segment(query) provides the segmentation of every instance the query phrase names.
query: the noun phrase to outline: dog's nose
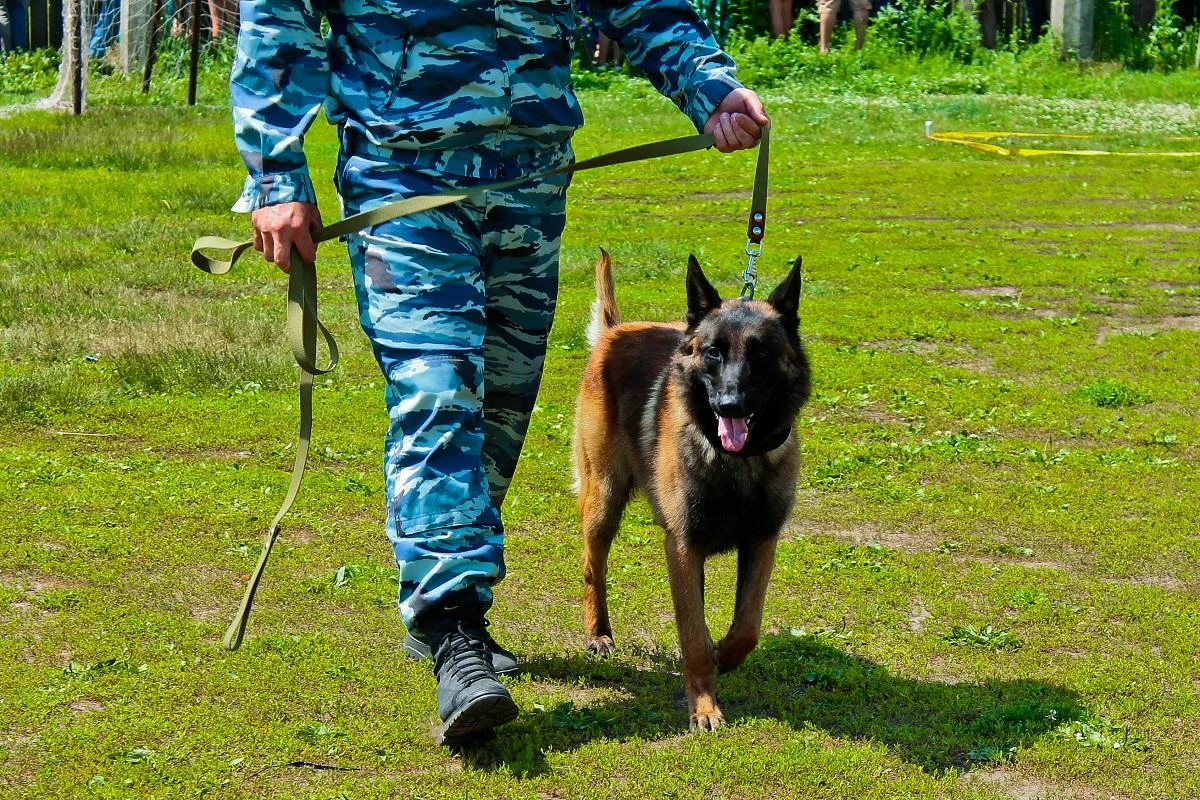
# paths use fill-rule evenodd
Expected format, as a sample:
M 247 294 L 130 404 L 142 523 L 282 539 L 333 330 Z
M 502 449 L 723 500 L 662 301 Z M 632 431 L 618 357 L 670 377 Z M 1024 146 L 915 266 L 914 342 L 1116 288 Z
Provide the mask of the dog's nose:
M 716 410 L 718 415 L 724 417 L 738 419 L 743 418 L 747 416 L 744 397 L 738 396 L 722 396 L 719 400 Z

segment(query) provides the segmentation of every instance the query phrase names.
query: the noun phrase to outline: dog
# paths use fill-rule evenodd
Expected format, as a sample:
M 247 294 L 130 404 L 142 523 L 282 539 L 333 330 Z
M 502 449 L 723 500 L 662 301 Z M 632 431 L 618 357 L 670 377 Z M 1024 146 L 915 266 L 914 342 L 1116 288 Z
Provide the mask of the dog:
M 793 504 L 799 457 L 794 421 L 810 392 L 810 366 L 799 335 L 800 257 L 767 301 L 723 300 L 691 255 L 686 278 L 687 310 L 685 323 L 621 322 L 614 295 L 610 256 L 601 248 L 595 276 L 597 294 L 587 335 L 592 347 L 578 394 L 573 440 L 579 510 L 583 537 L 584 621 L 587 649 L 602 656 L 615 649 L 606 598 L 607 559 L 625 507 L 638 487 L 648 496 L 657 523 L 665 529 L 668 571 L 683 662 L 684 682 L 691 730 L 715 730 L 725 723 L 715 697 L 716 673 L 735 669 L 758 644 L 765 597 L 779 534 Z M 732 550 L 738 551 L 734 622 L 715 648 L 703 614 L 704 562 L 709 555 Z

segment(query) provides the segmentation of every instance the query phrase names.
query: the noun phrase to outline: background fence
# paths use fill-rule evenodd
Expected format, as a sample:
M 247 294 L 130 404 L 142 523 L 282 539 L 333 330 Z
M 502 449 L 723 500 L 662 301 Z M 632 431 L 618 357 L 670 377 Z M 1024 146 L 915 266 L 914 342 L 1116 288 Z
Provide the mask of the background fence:
M 12 20 L 13 25 L 24 23 L 26 35 L 23 40 L 33 49 L 48 47 L 59 48 L 62 42 L 63 22 L 63 0 L 25 0 L 28 4 L 24 21 L 17 17 Z

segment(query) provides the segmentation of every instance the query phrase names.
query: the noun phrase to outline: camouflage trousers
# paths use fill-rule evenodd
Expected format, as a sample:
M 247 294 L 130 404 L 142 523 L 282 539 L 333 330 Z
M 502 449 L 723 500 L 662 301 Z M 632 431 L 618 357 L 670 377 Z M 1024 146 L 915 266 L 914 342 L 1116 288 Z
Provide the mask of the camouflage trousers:
M 406 627 L 419 630 L 421 615 L 453 591 L 473 587 L 485 605 L 491 605 L 492 586 L 504 577 L 503 529 L 499 510 L 513 476 L 539 386 L 557 293 L 559 242 L 563 227 L 568 177 L 475 196 L 459 203 L 383 223 L 347 239 L 361 321 L 386 381 L 385 398 L 390 422 L 384 449 L 387 531 L 399 570 L 399 607 Z M 390 150 L 344 145 L 337 176 L 344 214 L 353 214 L 395 199 L 494 182 L 470 178 L 449 179 L 442 173 L 399 161 Z M 558 165 L 566 156 L 560 153 L 553 164 L 514 157 L 501 170 L 500 180 Z

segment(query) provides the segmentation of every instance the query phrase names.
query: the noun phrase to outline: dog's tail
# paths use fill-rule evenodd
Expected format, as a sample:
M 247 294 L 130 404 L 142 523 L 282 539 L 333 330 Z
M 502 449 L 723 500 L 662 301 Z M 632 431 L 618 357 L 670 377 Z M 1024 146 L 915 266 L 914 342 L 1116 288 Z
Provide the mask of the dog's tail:
M 621 320 L 616 304 L 611 265 L 611 259 L 608 252 L 601 248 L 595 271 L 596 298 L 593 302 L 590 322 L 587 329 L 587 338 L 591 348 L 596 346 L 605 330 L 620 324 Z

